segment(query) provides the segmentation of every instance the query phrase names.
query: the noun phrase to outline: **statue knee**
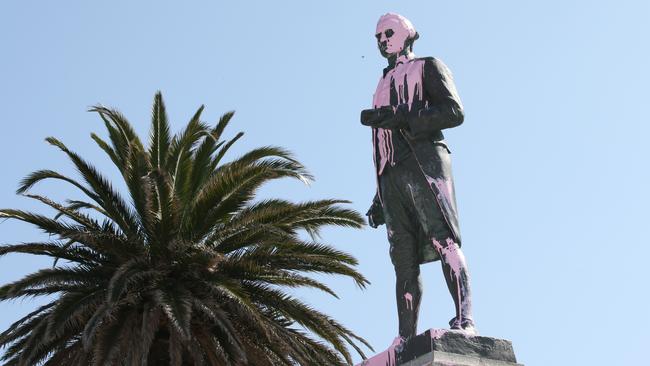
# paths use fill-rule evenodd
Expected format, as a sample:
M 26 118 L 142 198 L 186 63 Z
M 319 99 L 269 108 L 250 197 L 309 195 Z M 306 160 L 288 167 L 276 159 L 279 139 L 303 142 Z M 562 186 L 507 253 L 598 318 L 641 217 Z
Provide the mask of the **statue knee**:
M 460 251 L 460 247 L 454 239 L 450 237 L 443 238 L 445 239 L 432 238 L 431 241 L 433 247 L 440 256 L 441 257 L 448 255 L 452 252 L 456 252 Z
M 398 281 L 416 281 L 419 277 L 420 273 L 420 269 L 419 264 L 416 260 L 412 260 L 408 258 L 401 258 L 398 256 L 391 256 L 391 261 L 394 267 L 396 277 Z
M 455 270 L 459 272 L 464 270 L 466 266 L 465 259 L 460 247 L 456 241 L 452 237 L 448 237 L 443 240 L 432 239 L 432 244 L 434 248 L 437 252 L 443 264 L 452 266 Z
M 390 247 L 389 252 L 391 261 L 395 269 L 396 274 L 414 278 L 418 276 L 420 271 L 417 247 L 417 243 L 414 237 L 407 233 L 402 234 L 397 232 L 390 234 L 389 239 Z

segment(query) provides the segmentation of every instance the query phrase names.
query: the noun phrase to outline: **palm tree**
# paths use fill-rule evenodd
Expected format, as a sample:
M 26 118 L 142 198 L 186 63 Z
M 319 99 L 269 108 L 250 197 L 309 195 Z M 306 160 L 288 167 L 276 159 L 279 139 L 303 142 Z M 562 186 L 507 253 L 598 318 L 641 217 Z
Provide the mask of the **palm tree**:
M 0 335 L 0 346 L 5 347 L 4 365 L 338 365 L 351 362 L 350 346 L 363 356 L 360 345 L 370 345 L 340 323 L 285 292 L 288 288 L 309 287 L 337 296 L 330 288 L 309 274 L 336 274 L 350 277 L 362 289 L 368 282 L 355 268 L 357 262 L 352 256 L 320 242 L 319 228 L 328 225 L 361 228 L 364 220 L 358 212 L 341 206 L 349 201 L 330 199 L 297 203 L 279 199 L 253 201 L 257 188 L 271 180 L 288 177 L 308 182 L 313 178 L 285 149 L 269 146 L 254 149 L 229 162 L 222 162 L 225 153 L 243 134 L 222 142 L 221 137 L 233 114 L 227 112 L 213 128 L 200 121 L 202 105 L 181 133 L 171 136 L 161 93 L 155 94 L 149 148 L 145 147 L 127 120 L 118 111 L 101 106 L 91 108 L 105 123 L 110 143 L 91 133 L 91 137 L 110 158 L 124 178 L 130 201 L 126 200 L 96 168 L 52 136 L 45 140 L 66 154 L 83 178 L 79 181 L 51 170 L 34 171 L 21 182 L 18 192 L 56 210 L 55 218 L 15 209 L 0 209 L 0 216 L 29 223 L 49 234 L 50 240 L 0 246 L 0 254 L 23 253 L 53 257 L 53 267 L 39 270 L 0 288 L 0 300 L 53 295 L 52 300 L 14 323 Z M 64 181 L 79 190 L 85 198 L 58 203 L 44 196 L 26 193 L 37 183 L 45 179 Z

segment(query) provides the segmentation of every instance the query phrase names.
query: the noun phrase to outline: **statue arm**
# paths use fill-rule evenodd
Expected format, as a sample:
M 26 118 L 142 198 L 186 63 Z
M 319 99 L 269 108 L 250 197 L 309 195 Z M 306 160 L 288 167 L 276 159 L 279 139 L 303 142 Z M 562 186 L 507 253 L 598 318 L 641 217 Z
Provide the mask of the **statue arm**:
M 443 129 L 455 127 L 463 123 L 464 117 L 463 107 L 459 97 L 450 71 L 442 62 L 434 58 L 425 58 L 423 77 L 423 86 L 429 102 L 428 105 L 413 110 L 411 115 L 408 119 L 408 130 L 413 138 L 420 138 L 429 136 L 432 133 Z

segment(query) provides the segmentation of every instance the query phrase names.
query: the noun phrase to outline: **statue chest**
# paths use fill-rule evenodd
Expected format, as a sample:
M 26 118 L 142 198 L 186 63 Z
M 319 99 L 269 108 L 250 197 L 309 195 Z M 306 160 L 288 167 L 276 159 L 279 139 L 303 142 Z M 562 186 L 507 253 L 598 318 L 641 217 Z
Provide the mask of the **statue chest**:
M 407 104 L 410 106 L 415 100 L 422 101 L 423 91 L 422 86 L 423 82 L 424 60 L 416 59 L 404 63 L 400 63 L 392 69 L 387 72 L 380 80 L 373 98 L 373 107 L 376 108 L 389 105 L 396 106 L 400 104 Z

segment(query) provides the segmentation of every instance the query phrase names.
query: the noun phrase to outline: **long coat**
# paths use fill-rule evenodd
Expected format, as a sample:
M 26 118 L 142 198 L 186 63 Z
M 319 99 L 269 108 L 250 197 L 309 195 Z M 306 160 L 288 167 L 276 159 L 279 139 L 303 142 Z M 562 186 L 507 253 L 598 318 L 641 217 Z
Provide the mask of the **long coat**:
M 459 97 L 450 71 L 442 61 L 432 57 L 399 60 L 393 69 L 384 69 L 384 75 L 380 81 L 373 99 L 374 108 L 389 105 L 395 107 L 406 103 L 409 107 L 408 127 L 398 130 L 404 137 L 415 157 L 421 172 L 431 190 L 457 243 L 461 243 L 458 215 L 451 169 L 450 151 L 445 141 L 441 130 L 462 124 L 464 117 L 462 104 Z M 419 241 L 419 250 L 420 264 L 440 259 L 437 252 L 433 249 L 430 238 L 422 237 Z M 378 177 L 384 160 L 377 144 L 377 136 L 383 132 L 381 128 L 373 128 L 373 156 Z M 381 197 L 377 188 L 377 198 L 381 204 Z

